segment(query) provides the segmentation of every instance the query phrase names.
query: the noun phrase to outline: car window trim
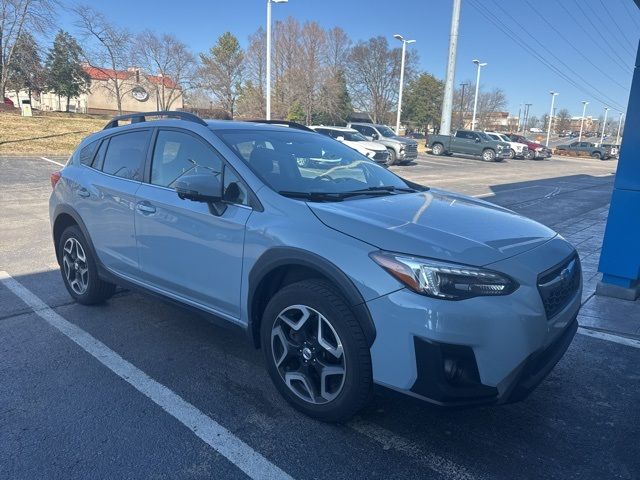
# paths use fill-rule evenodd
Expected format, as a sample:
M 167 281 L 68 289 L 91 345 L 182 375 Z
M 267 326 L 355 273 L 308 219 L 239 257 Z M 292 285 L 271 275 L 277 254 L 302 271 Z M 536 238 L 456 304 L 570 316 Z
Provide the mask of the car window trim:
M 178 127 L 154 127 L 148 155 L 146 161 L 143 181 L 146 185 L 175 192 L 175 188 L 167 187 L 151 183 L 151 170 L 153 158 L 156 146 L 156 141 L 160 131 L 175 131 L 188 134 L 200 141 L 208 148 L 217 155 L 221 162 L 221 171 L 219 172 L 222 176 L 222 184 L 224 187 L 224 171 L 225 167 L 229 167 L 247 190 L 247 198 L 249 205 L 229 202 L 223 202 L 231 205 L 235 205 L 239 207 L 248 208 L 252 210 L 262 212 L 264 209 L 256 194 L 240 174 L 222 154 L 208 141 L 203 137 L 196 133 L 186 129 Z

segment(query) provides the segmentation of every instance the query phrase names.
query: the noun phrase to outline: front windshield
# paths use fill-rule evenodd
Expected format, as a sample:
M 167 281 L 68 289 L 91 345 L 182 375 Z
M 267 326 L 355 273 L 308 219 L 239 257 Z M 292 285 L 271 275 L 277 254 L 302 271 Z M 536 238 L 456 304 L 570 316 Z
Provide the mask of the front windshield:
M 385 137 L 392 137 L 396 135 L 394 131 L 388 127 L 384 125 L 378 125 L 376 127 L 381 134 Z
M 341 131 L 338 136 L 343 136 L 346 141 L 352 141 L 356 142 L 363 141 L 367 141 L 367 138 L 362 135 L 361 133 L 357 132 Z
M 234 130 L 216 132 L 225 144 L 235 151 L 260 178 L 275 191 L 281 192 L 311 194 L 338 194 L 363 190 L 380 190 L 413 189 L 404 180 L 349 147 L 326 136 L 287 129 L 281 131 L 267 130 Z

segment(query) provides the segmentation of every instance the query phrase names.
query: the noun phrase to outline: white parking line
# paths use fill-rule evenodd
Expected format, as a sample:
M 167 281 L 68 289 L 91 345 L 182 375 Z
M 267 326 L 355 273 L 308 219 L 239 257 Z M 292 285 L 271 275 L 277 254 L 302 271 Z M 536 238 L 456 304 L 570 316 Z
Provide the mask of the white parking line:
M 640 348 L 640 341 L 626 337 L 621 336 L 605 332 L 590 329 L 582 327 L 578 327 L 578 333 L 587 336 L 628 346 L 636 348 Z
M 38 157 L 43 160 L 57 165 L 63 167 L 65 166 L 65 164 L 55 161 L 46 157 L 40 156 L 42 157 Z
M 411 441 L 375 424 L 358 419 L 348 422 L 348 426 L 363 435 L 380 444 L 384 450 L 393 449 L 412 458 L 445 478 L 455 480 L 469 480 L 477 478 L 469 472 L 463 467 L 439 455 L 432 453 L 427 449 L 416 444 Z
M 4 271 L 0 271 L 0 282 L 26 303 L 40 317 L 75 343 L 105 366 L 159 406 L 189 429 L 198 437 L 253 479 L 291 479 L 291 477 L 233 434 L 168 388 L 153 379 L 102 343 L 80 328 L 66 320 L 30 291 Z

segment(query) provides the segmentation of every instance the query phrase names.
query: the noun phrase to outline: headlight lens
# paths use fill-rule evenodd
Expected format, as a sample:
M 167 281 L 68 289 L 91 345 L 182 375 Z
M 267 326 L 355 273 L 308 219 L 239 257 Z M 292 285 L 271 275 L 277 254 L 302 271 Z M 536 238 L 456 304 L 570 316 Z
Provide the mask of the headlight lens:
M 461 300 L 479 296 L 493 296 L 508 295 L 517 289 L 519 285 L 512 279 L 505 275 L 492 271 L 479 268 L 401 255 L 388 252 L 378 251 L 370 254 L 371 258 L 395 278 L 415 292 L 435 298 L 451 300 Z

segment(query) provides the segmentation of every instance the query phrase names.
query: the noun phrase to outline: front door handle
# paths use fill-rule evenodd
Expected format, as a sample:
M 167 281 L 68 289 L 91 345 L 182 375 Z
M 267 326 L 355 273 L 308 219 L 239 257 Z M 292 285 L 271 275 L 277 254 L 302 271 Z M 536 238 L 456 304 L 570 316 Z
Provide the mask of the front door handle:
M 144 203 L 138 203 L 137 206 L 137 210 L 143 214 L 152 214 L 156 212 L 156 208 L 152 205 L 146 202 L 142 202 Z

